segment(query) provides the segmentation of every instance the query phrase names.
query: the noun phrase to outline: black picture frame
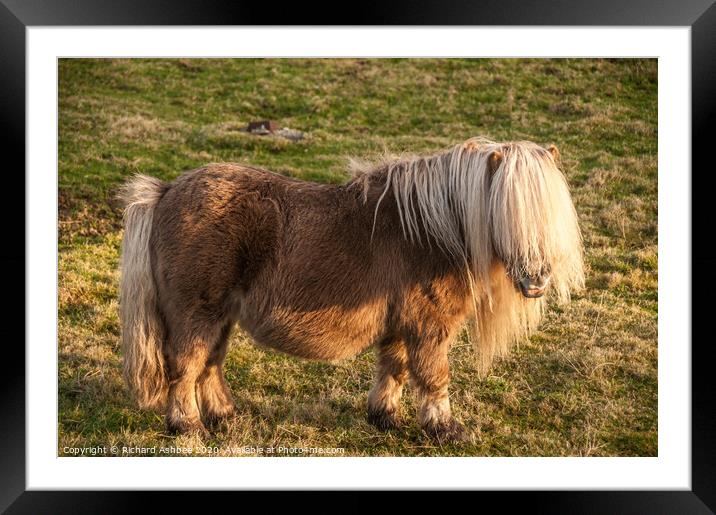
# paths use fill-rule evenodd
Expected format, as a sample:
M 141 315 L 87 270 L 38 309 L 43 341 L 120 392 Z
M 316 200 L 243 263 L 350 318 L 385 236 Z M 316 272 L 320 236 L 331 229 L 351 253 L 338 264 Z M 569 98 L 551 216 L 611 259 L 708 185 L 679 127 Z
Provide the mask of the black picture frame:
M 122 492 L 26 491 L 25 376 L 24 327 L 16 322 L 25 318 L 25 249 L 25 224 L 18 221 L 25 208 L 25 90 L 26 26 L 106 25 L 273 25 L 294 24 L 317 25 L 427 25 L 682 26 L 691 28 L 692 118 L 692 279 L 692 342 L 670 342 L 692 346 L 692 489 L 688 491 L 648 491 L 482 492 L 478 495 L 498 499 L 503 508 L 526 504 L 534 511 L 594 513 L 712 513 L 716 508 L 716 412 L 712 385 L 711 336 L 706 323 L 714 305 L 709 289 L 716 263 L 716 251 L 705 236 L 711 235 L 713 195 L 716 178 L 710 156 L 716 118 L 716 5 L 713 0 L 622 1 L 618 0 L 548 0 L 532 1 L 508 0 L 431 2 L 419 1 L 352 5 L 350 10 L 315 8 L 297 2 L 278 9 L 274 3 L 238 2 L 204 2 L 200 0 L 0 0 L 0 111 L 3 185 L 6 199 L 0 203 L 0 221 L 5 239 L 0 251 L 6 302 L 2 326 L 4 367 L 0 377 L 0 446 L 0 509 L 12 513 L 127 513 L 161 500 L 164 512 L 187 503 L 187 493 L 147 492 L 130 495 Z M 230 497 L 249 494 L 201 492 L 230 502 Z M 12 334 L 12 328 L 21 328 L 19 336 Z M 294 493 L 289 502 L 300 502 Z

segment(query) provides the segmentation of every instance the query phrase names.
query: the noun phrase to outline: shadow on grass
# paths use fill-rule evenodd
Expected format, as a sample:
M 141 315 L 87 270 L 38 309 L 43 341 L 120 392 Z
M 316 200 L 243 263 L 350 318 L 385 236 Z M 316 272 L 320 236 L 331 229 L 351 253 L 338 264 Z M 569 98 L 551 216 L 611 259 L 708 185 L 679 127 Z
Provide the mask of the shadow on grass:
M 60 433 L 74 434 L 92 438 L 101 437 L 114 432 L 146 432 L 155 433 L 162 430 L 161 419 L 156 413 L 140 411 L 132 401 L 122 382 L 119 363 L 111 363 L 101 357 L 95 358 L 73 352 L 60 351 L 59 356 L 60 368 L 58 390 L 58 400 Z
M 147 432 L 156 434 L 164 432 L 163 413 L 139 410 L 126 389 L 121 377 L 121 366 L 118 359 L 112 363 L 104 357 L 95 358 L 76 352 L 60 351 L 59 356 L 60 369 L 59 384 L 59 423 L 62 431 L 88 437 L 117 432 Z M 237 406 L 237 416 L 242 417 L 250 416 L 255 422 L 266 422 L 274 427 L 299 424 L 321 431 L 337 431 L 349 429 L 355 426 L 358 416 L 364 414 L 344 395 L 333 397 L 322 394 L 293 396 L 278 386 L 268 386 L 259 392 L 247 387 L 251 379 L 250 365 L 236 366 L 231 367 L 228 381 Z

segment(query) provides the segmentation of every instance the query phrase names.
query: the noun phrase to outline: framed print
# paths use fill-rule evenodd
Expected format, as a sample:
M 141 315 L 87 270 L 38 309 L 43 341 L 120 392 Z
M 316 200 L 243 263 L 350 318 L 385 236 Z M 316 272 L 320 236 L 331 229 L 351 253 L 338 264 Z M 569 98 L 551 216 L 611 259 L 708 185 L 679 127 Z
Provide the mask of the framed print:
M 167 12 L 158 2 L 105 10 L 89 3 L 23 5 L 5 1 L 1 11 L 5 152 L 18 160 L 7 175 L 25 194 L 22 208 L 5 201 L 6 231 L 17 237 L 4 253 L 6 266 L 25 270 L 25 303 L 11 302 L 8 308 L 25 312 L 25 356 L 9 354 L 4 393 L 7 479 L 1 503 L 12 513 L 83 505 L 94 512 L 106 504 L 132 510 L 124 490 L 527 490 L 514 499 L 555 511 L 654 510 L 709 512 L 716 504 L 708 337 L 695 331 L 710 307 L 708 287 L 714 256 L 708 245 L 710 176 L 704 160 L 711 138 L 716 10 L 709 2 L 636 7 L 582 4 L 519 7 L 510 14 L 487 5 L 445 11 L 430 5 L 355 15 L 350 27 L 331 19 L 317 21 L 281 13 L 184 3 Z

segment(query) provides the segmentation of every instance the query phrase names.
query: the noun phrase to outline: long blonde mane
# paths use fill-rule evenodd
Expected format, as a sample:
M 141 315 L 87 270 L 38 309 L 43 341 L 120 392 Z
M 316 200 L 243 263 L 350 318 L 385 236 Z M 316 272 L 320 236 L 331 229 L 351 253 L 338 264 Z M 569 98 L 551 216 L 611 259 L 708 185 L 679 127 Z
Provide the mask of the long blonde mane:
M 540 322 L 546 299 L 528 299 L 516 290 L 506 271 L 505 264 L 530 275 L 538 275 L 545 265 L 551 269 L 550 292 L 559 303 L 569 301 L 571 291 L 584 286 L 582 241 L 576 214 L 565 179 L 550 152 L 534 143 L 526 141 L 499 143 L 480 138 L 473 138 L 438 155 L 399 160 L 384 164 L 387 171 L 385 188 L 375 209 L 375 216 L 388 191 L 392 189 L 405 238 L 419 245 L 434 243 L 464 266 L 474 303 L 475 319 L 471 326 L 472 337 L 483 371 L 487 370 L 494 356 L 504 354 L 513 343 L 528 337 Z M 490 160 L 494 153 L 501 156 L 498 167 L 491 166 Z M 363 164 L 357 172 L 368 170 Z

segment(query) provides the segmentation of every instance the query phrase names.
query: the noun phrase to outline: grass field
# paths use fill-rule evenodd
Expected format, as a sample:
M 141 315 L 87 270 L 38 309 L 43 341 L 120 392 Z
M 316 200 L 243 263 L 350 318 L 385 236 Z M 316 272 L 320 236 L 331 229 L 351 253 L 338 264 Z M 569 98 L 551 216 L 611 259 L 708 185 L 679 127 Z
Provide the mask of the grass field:
M 62 59 L 59 64 L 59 311 L 59 455 L 67 455 L 65 447 L 110 446 L 149 446 L 217 447 L 220 454 L 234 454 L 233 446 L 344 448 L 345 455 L 616 456 L 657 456 L 657 60 L 526 60 L 522 59 L 388 60 L 108 60 Z M 340 365 L 307 362 L 257 349 L 238 327 L 233 334 L 225 371 L 239 408 L 237 417 L 207 438 L 166 436 L 161 415 L 136 410 L 122 384 L 117 295 L 121 212 L 114 197 L 120 182 L 137 171 L 169 180 L 186 170 L 219 160 L 248 163 L 302 179 L 338 183 L 347 180 L 345 155 L 368 157 L 385 152 L 433 153 L 477 134 L 500 140 L 526 139 L 558 145 L 580 220 L 586 248 L 587 289 L 564 308 L 552 308 L 538 333 L 497 364 L 480 380 L 471 350 L 463 334 L 451 350 L 452 410 L 473 434 L 473 443 L 441 446 L 423 438 L 416 422 L 413 392 L 408 388 L 404 403 L 407 425 L 403 432 L 381 433 L 365 422 L 366 397 L 372 381 L 374 357 L 370 351 Z M 249 121 L 268 118 L 306 134 L 297 142 L 270 136 L 254 136 L 242 131 Z

